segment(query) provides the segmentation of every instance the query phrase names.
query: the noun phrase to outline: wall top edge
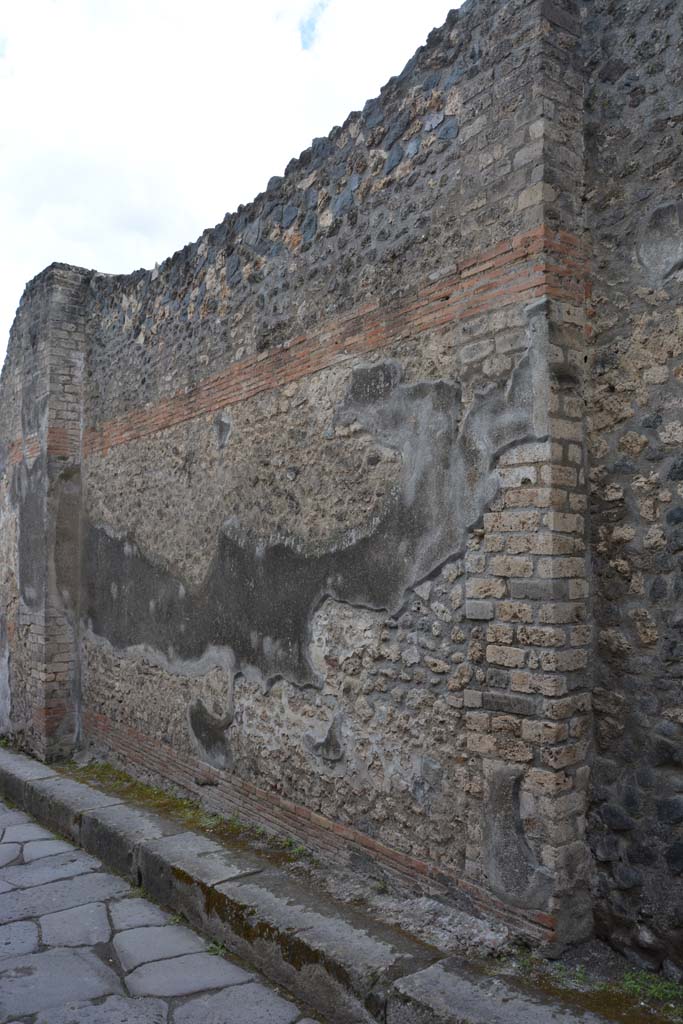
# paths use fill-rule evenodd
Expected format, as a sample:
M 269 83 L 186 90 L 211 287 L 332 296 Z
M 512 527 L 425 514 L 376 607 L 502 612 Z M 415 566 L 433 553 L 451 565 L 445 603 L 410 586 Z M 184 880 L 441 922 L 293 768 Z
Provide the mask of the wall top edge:
M 395 117 L 400 102 L 414 84 L 414 79 L 427 71 L 442 72 L 440 84 L 435 81 L 435 88 L 442 88 L 449 69 L 453 82 L 474 77 L 478 72 L 477 63 L 466 50 L 474 35 L 487 33 L 486 22 L 496 20 L 490 31 L 491 37 L 501 29 L 499 23 L 518 16 L 527 9 L 535 9 L 539 16 L 547 17 L 541 7 L 561 5 L 568 0 L 466 0 L 460 8 L 450 10 L 443 24 L 430 32 L 425 43 L 419 47 L 400 73 L 389 79 L 378 95 L 367 100 L 362 110 L 352 111 L 341 125 L 333 127 L 327 136 L 314 139 L 309 147 L 287 164 L 283 174 L 271 177 L 265 189 L 247 203 L 230 212 L 215 226 L 206 228 L 199 237 L 165 259 L 154 268 L 141 268 L 126 274 L 110 274 L 94 270 L 86 271 L 82 268 L 70 268 L 91 275 L 94 283 L 133 284 L 163 274 L 173 263 L 189 261 L 206 241 L 224 241 L 227 245 L 253 222 L 262 207 L 271 207 L 279 202 L 286 203 L 293 183 L 309 174 L 334 158 L 344 136 L 362 130 L 368 130 Z M 53 267 L 65 265 L 53 264 L 26 285 L 28 289 Z

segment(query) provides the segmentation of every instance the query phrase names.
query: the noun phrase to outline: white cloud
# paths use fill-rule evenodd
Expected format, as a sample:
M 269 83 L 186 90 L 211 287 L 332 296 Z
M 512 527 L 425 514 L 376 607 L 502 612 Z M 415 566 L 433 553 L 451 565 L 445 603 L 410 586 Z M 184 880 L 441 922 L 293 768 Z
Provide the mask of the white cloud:
M 25 282 L 54 260 L 121 274 L 162 260 L 242 203 L 249 202 L 287 162 L 371 97 L 390 76 L 399 72 L 432 27 L 445 21 L 449 0 L 267 0 L 240 3 L 221 0 L 49 0 L 0 0 L 0 363 L 13 317 Z

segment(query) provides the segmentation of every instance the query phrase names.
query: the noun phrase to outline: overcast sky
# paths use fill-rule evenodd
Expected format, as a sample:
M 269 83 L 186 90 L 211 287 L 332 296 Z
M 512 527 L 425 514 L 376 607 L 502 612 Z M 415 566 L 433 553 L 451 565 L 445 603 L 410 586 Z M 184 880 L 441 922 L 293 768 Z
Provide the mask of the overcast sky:
M 155 265 L 264 189 L 270 176 L 282 173 L 288 161 L 373 96 L 390 76 L 399 72 L 433 27 L 442 23 L 454 2 L 429 0 L 0 0 L 0 364 L 4 356 L 8 333 L 25 283 L 53 260 L 119 274 Z

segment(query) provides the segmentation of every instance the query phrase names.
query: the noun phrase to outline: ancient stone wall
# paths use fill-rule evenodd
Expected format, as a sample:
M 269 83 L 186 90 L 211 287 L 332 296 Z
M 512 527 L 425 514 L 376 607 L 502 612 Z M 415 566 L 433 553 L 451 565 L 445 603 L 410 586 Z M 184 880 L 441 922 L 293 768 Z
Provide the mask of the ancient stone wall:
M 586 145 L 587 223 L 593 249 L 593 342 L 591 360 L 590 416 L 591 500 L 595 586 L 594 612 L 598 635 L 594 698 L 596 751 L 592 775 L 593 806 L 589 832 L 597 867 L 597 920 L 600 930 L 647 964 L 660 964 L 665 951 L 683 949 L 683 526 L 683 391 L 683 8 L 675 2 L 617 3 L 601 0 L 586 6 Z
M 55 265 L 29 285 L 19 312 L 0 389 L 0 545 L 0 724 L 43 757 L 57 757 L 74 744 L 92 743 L 133 768 L 200 794 L 206 805 L 296 836 L 321 851 L 491 908 L 519 931 L 552 950 L 590 934 L 595 908 L 600 929 L 631 946 L 646 917 L 662 958 L 678 927 L 647 919 L 662 872 L 676 873 L 679 840 L 663 831 L 643 842 L 648 813 L 674 829 L 680 745 L 674 684 L 677 654 L 674 576 L 660 595 L 665 545 L 674 573 L 676 484 L 651 485 L 642 465 L 657 435 L 661 473 L 676 475 L 675 367 L 649 380 L 675 352 L 678 223 L 674 127 L 656 119 L 654 85 L 643 86 L 654 114 L 619 116 L 619 132 L 632 125 L 638 145 L 601 129 L 605 106 L 630 103 L 619 62 L 635 13 L 618 26 L 608 3 L 583 6 L 571 0 L 477 0 L 454 13 L 379 96 L 290 164 L 262 195 L 155 269 L 117 278 Z M 653 53 L 652 84 L 665 74 L 680 21 L 672 6 L 652 1 L 663 26 Z M 643 398 L 620 392 L 667 382 L 662 417 L 640 445 Z M 623 197 L 604 183 L 631 153 L 649 151 L 653 131 L 663 157 L 637 164 Z M 655 509 L 663 487 L 671 490 L 665 527 L 633 525 L 637 501 Z M 632 357 L 652 328 L 661 340 L 644 373 Z M 631 504 L 614 474 L 632 473 L 645 482 Z M 650 772 L 642 804 L 627 807 L 636 771 Z M 657 867 L 630 864 L 637 845 L 656 849 Z M 624 767 L 643 734 L 648 738 L 629 776 Z M 642 658 L 641 646 L 659 651 L 662 668 Z M 595 562 L 595 600 L 590 583 L 588 539 Z M 597 495 L 588 500 L 587 455 Z M 597 722 L 594 744 L 591 692 L 595 681 Z

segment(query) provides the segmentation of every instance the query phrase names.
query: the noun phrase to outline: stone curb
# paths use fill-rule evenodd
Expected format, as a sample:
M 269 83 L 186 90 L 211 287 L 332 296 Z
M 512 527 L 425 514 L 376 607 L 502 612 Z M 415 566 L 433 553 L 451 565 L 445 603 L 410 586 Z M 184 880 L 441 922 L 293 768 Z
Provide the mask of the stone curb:
M 537 999 L 497 979 L 474 974 L 460 962 L 302 884 L 251 853 L 230 850 L 206 837 L 149 811 L 127 805 L 121 799 L 69 779 L 23 755 L 0 748 L 0 796 L 11 800 L 48 828 L 58 832 L 137 885 L 158 902 L 184 914 L 188 922 L 320 1012 L 335 1024 L 545 1024 L 553 1020 L 561 1024 L 607 1024 L 605 1019 Z

